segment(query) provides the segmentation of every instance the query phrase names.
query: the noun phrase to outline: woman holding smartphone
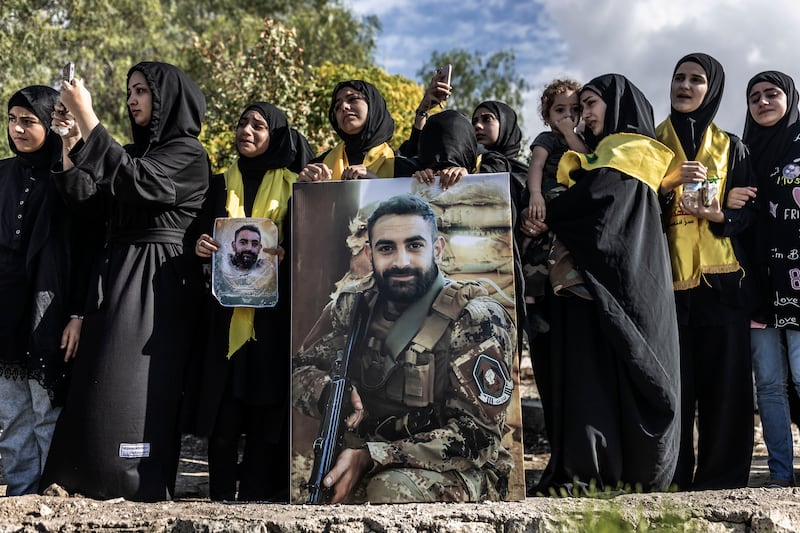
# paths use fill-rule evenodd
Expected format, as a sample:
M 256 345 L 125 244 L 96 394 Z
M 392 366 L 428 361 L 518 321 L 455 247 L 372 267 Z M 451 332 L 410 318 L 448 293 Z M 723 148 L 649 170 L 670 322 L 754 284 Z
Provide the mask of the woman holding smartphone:
M 178 416 L 190 346 L 195 327 L 196 297 L 201 293 L 199 264 L 191 253 L 192 244 L 184 245 L 185 233 L 200 211 L 210 176 L 207 153 L 197 138 L 205 112 L 205 100 L 198 86 L 178 68 L 167 63 L 143 62 L 131 67 L 127 77 L 127 104 L 134 142 L 124 147 L 114 141 L 93 111 L 91 94 L 79 79 L 63 82 L 61 100 L 77 122 L 79 134 L 64 136 L 63 172 L 55 178 L 64 195 L 76 209 L 91 209 L 105 217 L 108 238 L 104 252 L 96 258 L 82 342 L 67 401 L 56 428 L 51 452 L 43 476 L 43 488 L 54 482 L 70 491 L 101 499 L 120 497 L 141 502 L 169 499 L 174 488 L 180 446 Z

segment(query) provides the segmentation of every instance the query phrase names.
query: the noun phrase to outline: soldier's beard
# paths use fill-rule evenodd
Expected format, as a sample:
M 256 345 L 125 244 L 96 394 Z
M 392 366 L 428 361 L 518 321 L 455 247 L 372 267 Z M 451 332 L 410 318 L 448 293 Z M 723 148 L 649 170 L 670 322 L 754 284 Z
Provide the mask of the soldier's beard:
M 422 297 L 434 283 L 438 273 L 437 266 L 433 262 L 426 270 L 408 267 L 402 268 L 392 267 L 380 272 L 373 268 L 375 281 L 381 295 L 389 301 L 400 303 L 411 303 Z M 394 276 L 410 276 L 414 277 L 410 280 L 399 281 L 391 278 Z
M 247 251 L 241 252 L 236 252 L 231 260 L 232 264 L 237 268 L 242 269 L 251 269 L 255 264 L 257 260 L 257 254 Z

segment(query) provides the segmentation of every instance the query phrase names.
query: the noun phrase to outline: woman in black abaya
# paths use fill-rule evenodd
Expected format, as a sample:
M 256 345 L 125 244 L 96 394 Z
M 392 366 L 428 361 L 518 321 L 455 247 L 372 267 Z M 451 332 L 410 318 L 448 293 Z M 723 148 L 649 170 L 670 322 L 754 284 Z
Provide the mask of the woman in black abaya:
M 584 86 L 580 93 L 587 144 L 594 154 L 566 153 L 559 168 L 559 181 L 572 185 L 549 205 L 546 222 L 523 220 L 523 231 L 535 236 L 550 227 L 571 252 L 593 299 L 550 295 L 551 329 L 549 351 L 534 353 L 534 368 L 541 391 L 552 455 L 537 489 L 545 494 L 562 490 L 577 495 L 593 483 L 599 491 L 634 490 L 663 490 L 669 485 L 674 471 L 678 440 L 678 342 L 667 252 L 656 191 L 673 153 L 656 141 L 651 106 L 642 93 L 622 75 L 610 74 L 596 78 Z
M 185 232 L 200 210 L 209 180 L 209 161 L 205 150 L 197 139 L 205 111 L 205 100 L 198 86 L 180 69 L 165 63 L 146 62 L 135 65 L 128 73 L 128 109 L 135 142 L 124 147 L 116 143 L 93 112 L 90 95 L 80 80 L 62 83 L 62 101 L 78 123 L 81 139 L 65 136 L 64 174 L 57 176 L 62 191 L 77 208 L 89 205 L 108 216 L 108 243 L 95 265 L 90 302 L 70 390 L 55 432 L 51 451 L 42 478 L 43 488 L 54 482 L 73 492 L 100 499 L 119 497 L 142 502 L 169 499 L 174 488 L 180 442 L 178 415 L 183 389 L 183 379 L 195 326 L 196 297 L 200 294 L 199 263 L 184 250 Z
M 278 270 L 279 300 L 275 308 L 256 309 L 241 307 L 233 309 L 222 306 L 208 294 L 209 322 L 206 330 L 205 359 L 200 386 L 195 433 L 209 438 L 209 496 L 213 500 L 265 501 L 287 501 L 289 481 L 289 399 L 291 307 L 291 263 L 288 259 L 289 247 L 288 210 L 297 172 L 303 168 L 313 155 L 306 139 L 289 126 L 284 112 L 268 103 L 256 102 L 246 108 L 239 119 L 236 129 L 237 160 L 224 174 L 213 177 L 201 217 L 204 230 L 210 233 L 216 217 L 251 217 L 271 219 L 278 227 L 279 241 L 285 252 Z M 222 248 L 207 232 L 196 240 L 195 255 L 208 260 Z M 238 460 L 240 437 L 244 432 L 246 436 L 241 465 Z M 233 324 L 244 324 L 248 327 L 235 328 Z M 246 335 L 236 335 L 236 331 L 247 331 Z

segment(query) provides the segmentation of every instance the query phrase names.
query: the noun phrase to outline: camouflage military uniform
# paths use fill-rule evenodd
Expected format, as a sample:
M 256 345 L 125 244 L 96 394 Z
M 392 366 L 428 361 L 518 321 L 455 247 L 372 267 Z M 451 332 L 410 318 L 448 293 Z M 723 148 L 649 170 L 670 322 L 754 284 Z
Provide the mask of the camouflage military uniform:
M 514 325 L 505 309 L 475 283 L 447 283 L 440 277 L 423 302 L 421 325 L 398 337 L 394 327 L 398 317 L 391 304 L 380 299 L 372 283 L 355 289 L 365 294 L 372 308 L 369 330 L 359 357 L 350 363 L 350 378 L 362 398 L 366 415 L 349 447 L 367 447 L 374 464 L 360 486 L 361 497 L 371 502 L 478 501 L 505 497 L 513 458 L 500 442 L 505 428 L 505 413 L 513 387 L 511 372 L 516 336 Z M 293 362 L 293 403 L 297 409 L 319 419 L 329 370 L 349 331 L 348 323 L 354 292 L 342 292 L 320 319 L 329 322 L 328 329 L 306 344 Z M 402 319 L 408 320 L 408 309 Z

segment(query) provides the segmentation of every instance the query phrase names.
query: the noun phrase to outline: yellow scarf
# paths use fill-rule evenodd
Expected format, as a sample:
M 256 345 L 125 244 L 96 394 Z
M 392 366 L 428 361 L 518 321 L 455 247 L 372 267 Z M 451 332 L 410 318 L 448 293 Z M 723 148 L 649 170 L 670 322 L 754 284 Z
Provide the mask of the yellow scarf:
M 649 137 L 632 133 L 618 133 L 606 136 L 599 143 L 594 153 L 590 154 L 583 154 L 573 151 L 567 151 L 562 157 L 558 166 L 557 179 L 560 184 L 570 187 L 575 183 L 570 174 L 580 168 L 591 170 L 599 168 L 612 168 L 638 179 L 657 192 L 658 187 L 666 172 L 673 153 L 668 147 Z
M 282 225 L 292 191 L 292 185 L 297 181 L 297 175 L 287 169 L 269 169 L 263 177 L 255 198 L 251 216 L 257 218 L 269 218 L 275 223 L 278 229 L 279 242 L 283 241 Z M 229 358 L 245 344 L 250 338 L 255 340 L 254 323 L 254 307 L 235 307 L 229 329 L 229 347 L 227 357 Z M 242 176 L 237 164 L 233 163 L 225 173 L 225 179 L 227 192 L 226 209 L 230 218 L 242 218 L 247 216 L 244 205 L 244 188 Z
M 371 171 L 379 177 L 383 178 L 394 177 L 394 152 L 387 143 L 383 143 L 370 149 L 364 157 L 363 164 Z M 344 169 L 350 166 L 348 162 L 344 143 L 340 142 L 328 153 L 323 162 L 332 172 L 332 180 L 341 180 L 341 176 Z
M 726 273 L 739 271 L 740 267 L 729 238 L 716 236 L 711 230 L 708 221 L 685 213 L 680 209 L 679 204 L 682 189 L 678 189 L 669 210 L 669 222 L 667 234 L 673 273 L 673 290 L 685 290 L 697 287 L 703 274 Z M 721 206 L 726 185 L 730 140 L 726 133 L 711 123 L 704 134 L 695 159 L 706 166 L 708 178 L 719 177 L 719 187 L 718 198 Z M 669 118 L 657 127 L 656 132 L 659 139 L 676 152 L 669 168 L 668 174 L 679 172 L 681 164 L 687 160 L 680 141 Z

